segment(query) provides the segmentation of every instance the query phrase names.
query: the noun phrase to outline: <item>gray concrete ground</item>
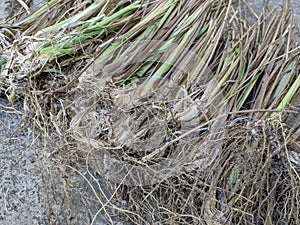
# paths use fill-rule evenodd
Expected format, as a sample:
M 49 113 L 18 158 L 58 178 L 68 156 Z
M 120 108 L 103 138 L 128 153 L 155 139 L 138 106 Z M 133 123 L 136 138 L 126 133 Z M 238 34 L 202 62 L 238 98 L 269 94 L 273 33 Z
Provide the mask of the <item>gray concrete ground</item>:
M 19 129 L 22 122 L 16 115 L 6 113 L 2 106 L 0 109 L 0 190 L 0 224 L 6 225 L 11 224 L 43 224 L 44 218 L 47 212 L 47 203 L 44 197 L 46 194 L 42 180 L 39 174 L 40 172 L 37 168 L 37 163 L 41 154 L 30 147 L 32 140 L 32 132 L 28 130 Z M 5 102 L 1 101 L 2 105 Z
M 39 138 L 35 141 L 32 128 L 26 126 L 20 115 L 10 111 L 10 105 L 4 100 L 0 98 L 0 225 L 57 225 L 68 224 L 72 225 L 91 224 L 93 218 L 97 213 L 101 205 L 90 200 L 95 198 L 91 188 L 83 178 L 74 172 L 72 177 L 64 178 L 62 171 L 56 168 L 49 162 L 48 155 L 44 150 L 42 142 Z M 94 221 L 93 225 L 111 224 L 109 218 L 101 211 Z M 114 224 L 124 224 L 119 221 L 125 220 L 118 217 L 113 218 Z M 89 183 L 94 184 L 91 178 Z M 95 184 L 93 188 L 97 188 Z M 67 183 L 72 185 L 66 185 Z

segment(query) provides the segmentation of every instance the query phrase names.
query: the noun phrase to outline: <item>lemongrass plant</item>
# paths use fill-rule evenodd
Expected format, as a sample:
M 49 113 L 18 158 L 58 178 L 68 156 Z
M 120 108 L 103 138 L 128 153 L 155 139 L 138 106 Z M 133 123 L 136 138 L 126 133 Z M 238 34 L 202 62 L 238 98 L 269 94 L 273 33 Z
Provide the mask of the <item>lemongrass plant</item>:
M 295 91 L 286 93 L 286 87 L 290 87 L 292 82 L 296 82 L 293 88 L 298 87 L 295 76 L 297 69 L 296 57 L 299 53 L 299 49 L 292 49 L 290 43 L 291 28 L 285 26 L 287 14 L 275 15 L 272 11 L 250 26 L 243 25 L 240 14 L 235 11 L 231 1 L 187 1 L 183 4 L 179 1 L 140 1 L 96 1 L 90 4 L 79 4 L 67 11 L 71 16 L 63 15 L 61 9 L 65 9 L 62 1 L 52 0 L 30 16 L 15 24 L 25 29 L 23 33 L 32 35 L 32 39 L 27 46 L 25 51 L 30 53 L 26 60 L 33 60 L 37 62 L 30 73 L 31 77 L 40 74 L 52 61 L 59 62 L 67 57 L 76 58 L 92 45 L 93 54 L 97 55 L 93 66 L 95 74 L 99 74 L 104 68 L 109 68 L 111 78 L 114 83 L 119 85 L 142 78 L 147 77 L 139 86 L 139 94 L 144 95 L 156 89 L 166 80 L 172 80 L 176 85 L 191 89 L 194 83 L 201 82 L 211 88 L 209 92 L 208 102 L 213 101 L 221 92 L 223 96 L 216 105 L 232 104 L 232 110 L 240 110 L 248 107 L 271 109 L 284 109 L 288 104 L 295 93 Z M 289 41 L 283 53 L 275 45 L 282 45 L 285 38 Z M 34 21 L 39 19 L 43 25 L 34 25 Z M 47 24 L 46 20 L 49 16 L 54 19 Z M 246 102 L 253 98 L 251 106 Z M 39 30 L 32 29 L 39 26 Z M 54 18 L 59 18 L 55 23 Z M 255 43 L 260 44 L 257 48 Z M 281 97 L 286 94 L 286 98 Z

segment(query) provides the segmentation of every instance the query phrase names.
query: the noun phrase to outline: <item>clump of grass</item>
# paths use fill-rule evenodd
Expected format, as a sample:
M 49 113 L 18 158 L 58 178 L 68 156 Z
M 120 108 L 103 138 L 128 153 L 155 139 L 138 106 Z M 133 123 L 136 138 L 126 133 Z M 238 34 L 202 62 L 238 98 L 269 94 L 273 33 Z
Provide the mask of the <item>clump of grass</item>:
M 299 192 L 299 159 L 295 146 L 299 142 L 296 127 L 291 135 L 284 124 L 289 105 L 299 89 L 299 47 L 294 47 L 291 40 L 292 30 L 287 10 L 280 14 L 274 10 L 264 12 L 251 25 L 232 1 L 158 1 L 96 1 L 91 4 L 72 2 L 75 6 L 69 9 L 60 1 L 53 1 L 17 24 L 24 34 L 10 49 L 11 53 L 2 72 L 6 91 L 12 99 L 15 95 L 24 96 L 26 112 L 31 113 L 33 123 L 48 135 L 52 132 L 58 137 L 65 150 L 59 149 L 58 160 L 66 167 L 76 172 L 76 165 L 86 169 L 92 177 L 92 170 L 103 176 L 111 189 L 111 197 L 103 199 L 100 182 L 97 188 L 89 183 L 102 210 L 109 216 L 111 209 L 115 209 L 136 224 L 152 223 L 156 221 L 161 224 L 180 223 L 233 224 L 262 224 L 283 221 L 287 223 L 299 223 L 299 203 L 295 200 Z M 35 23 L 37 17 L 41 22 Z

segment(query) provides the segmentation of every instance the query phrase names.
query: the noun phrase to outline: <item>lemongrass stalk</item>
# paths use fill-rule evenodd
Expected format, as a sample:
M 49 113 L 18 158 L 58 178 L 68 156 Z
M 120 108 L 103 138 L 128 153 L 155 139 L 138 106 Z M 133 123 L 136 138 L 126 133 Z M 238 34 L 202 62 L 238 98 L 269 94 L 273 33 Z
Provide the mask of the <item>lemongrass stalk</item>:
M 100 33 L 103 30 L 105 30 L 105 26 L 107 25 L 115 19 L 131 11 L 140 7 L 140 1 L 138 1 L 122 9 L 110 16 L 104 19 L 100 22 L 99 22 L 87 27 L 84 29 L 80 31 L 79 30 L 77 35 L 76 33 L 73 38 L 64 43 L 62 47 L 64 48 L 68 48 L 71 44 L 75 43 L 79 43 L 87 39 L 92 38 L 91 31 L 95 31 L 95 35 Z M 84 34 L 90 34 L 88 35 L 82 35 Z
M 197 67 L 193 70 L 192 75 L 188 77 L 190 78 L 188 82 L 187 81 L 187 86 L 189 86 L 196 76 L 198 80 L 202 77 L 209 67 L 208 63 L 210 62 L 213 56 L 212 52 L 214 52 L 220 39 L 223 32 L 224 27 L 221 27 L 221 29 L 217 26 L 218 22 L 222 21 L 224 20 L 223 16 L 224 12 L 220 12 L 220 13 L 219 17 L 215 20 L 210 21 L 208 25 L 207 36 L 210 39 L 206 40 L 205 40 L 207 44 L 202 47 L 198 52 L 198 58 L 201 59 L 201 63 L 199 63 Z M 223 10 L 226 11 L 228 10 Z
M 234 87 L 232 87 L 228 93 L 223 99 L 220 103 L 220 105 L 221 105 L 227 102 L 235 96 L 236 96 L 243 91 L 244 91 L 244 94 L 241 95 L 243 99 L 239 100 L 238 99 L 237 110 L 241 109 L 241 108 L 245 102 L 248 97 L 248 96 L 251 92 L 255 84 L 255 81 L 258 79 L 259 75 L 258 75 L 254 77 L 248 82 L 233 93 L 231 93 Z
M 227 102 L 232 98 L 238 94 L 250 85 L 254 80 L 252 79 L 247 83 L 241 87 L 238 87 L 243 80 L 245 74 L 246 68 L 246 63 L 242 63 L 244 62 L 243 57 L 244 54 L 241 54 L 240 48 L 236 48 L 234 52 L 238 54 L 241 60 L 241 68 L 239 72 L 239 75 L 237 79 L 234 79 L 234 81 L 233 85 L 230 86 L 230 89 L 223 99 L 220 104 L 223 104 Z M 224 58 L 224 63 L 222 69 L 223 71 L 228 63 L 230 54 L 228 53 L 225 59 Z
M 171 0 L 166 1 L 168 2 L 162 1 L 163 5 L 160 9 L 154 10 L 147 16 L 141 21 L 137 24 L 128 32 L 126 36 L 129 38 L 130 38 L 136 34 L 138 32 L 145 27 L 147 27 L 147 24 L 152 24 L 154 20 L 155 21 L 162 15 L 166 12 L 170 14 L 175 6 L 177 4 L 178 0 L 175 1 Z M 157 9 L 159 7 L 158 5 Z M 160 25 L 162 25 L 161 23 Z
M 55 4 L 59 1 L 61 0 L 52 0 L 50 1 L 39 9 L 34 13 L 30 15 L 19 23 L 17 24 L 18 26 L 21 25 L 27 25 L 31 23 L 36 20 L 39 16 L 46 12 L 48 9 L 49 8 Z
M 124 13 L 126 13 L 138 8 L 141 7 L 140 1 L 138 1 L 120 10 L 109 17 L 106 18 L 99 22 L 87 27 L 80 31 L 79 30 L 77 36 L 75 33 L 74 37 L 66 41 L 62 44 L 60 44 L 60 47 L 56 47 L 56 49 L 65 48 L 67 48 L 71 46 L 71 44 L 78 43 L 92 37 L 92 35 L 90 36 L 84 35 L 82 34 L 88 33 L 92 31 L 96 31 L 100 34 L 101 30 L 105 29 L 104 25 L 105 26 L 120 16 L 124 15 Z M 114 48 L 118 47 L 121 43 L 132 35 L 144 25 L 145 25 L 145 21 L 150 21 L 156 17 L 162 15 L 165 10 L 167 10 L 167 15 L 171 13 L 174 6 L 170 8 L 167 8 L 171 5 L 169 4 L 173 1 L 168 1 L 162 9 L 158 11 L 155 11 L 149 15 L 146 19 L 139 23 L 119 40 L 113 46 L 113 48 L 111 48 L 104 52 L 104 56 L 106 56 L 111 53 L 114 49 Z M 62 25 L 67 23 L 65 22 L 71 22 L 69 21 L 75 22 L 79 17 L 80 19 L 80 15 L 77 17 L 71 18 L 66 21 L 63 21 L 63 23 L 57 24 L 57 27 L 53 26 L 46 29 L 43 29 L 42 32 L 49 32 L 50 30 L 59 28 Z M 167 16 L 166 16 L 165 16 L 159 25 L 160 27 L 165 20 L 166 20 Z M 102 56 L 96 61 L 101 61 Z M 45 50 L 49 52 L 49 49 Z M 81 13 L 84 14 L 84 12 Z
M 300 73 L 296 79 L 293 84 L 282 100 L 277 107 L 276 110 L 284 110 L 286 107 L 288 105 L 295 94 L 299 89 L 300 87 Z M 281 114 L 277 112 L 278 113 L 273 113 L 271 114 L 271 118 L 277 117 Z
M 260 77 L 263 72 L 263 70 L 261 70 L 258 74 L 253 77 L 249 83 L 248 83 L 244 85 L 248 87 L 245 91 L 241 96 L 241 98 L 239 101 L 238 99 L 237 110 L 240 110 L 246 101 L 248 97 L 253 89 L 255 84 L 256 84 L 257 79 Z
M 128 79 L 136 74 L 139 78 L 140 77 L 144 76 L 147 71 L 153 66 L 155 62 L 159 62 L 159 58 L 173 45 L 173 40 L 175 39 L 172 39 L 167 42 L 164 42 L 162 46 L 155 52 L 156 54 L 154 55 L 152 54 L 148 56 L 148 57 L 144 59 L 145 63 L 142 62 L 142 63 L 138 68 L 128 75 Z M 135 55 L 131 57 L 133 58 L 136 57 Z M 127 81 L 127 79 L 123 80 L 126 81 Z
M 289 79 L 292 74 L 292 73 L 288 72 L 291 71 L 295 66 L 296 62 L 295 60 L 291 62 L 288 66 L 286 70 L 286 71 L 281 78 L 281 79 L 274 92 L 272 95 L 271 99 L 275 99 L 286 87 L 286 86 L 288 83 Z
M 194 24 L 192 28 L 188 30 L 188 31 L 185 35 L 182 40 L 179 44 L 177 48 L 175 50 L 170 56 L 161 66 L 150 78 L 145 84 L 141 94 L 143 95 L 144 94 L 153 88 L 154 83 L 159 79 L 161 78 L 164 73 L 168 71 L 175 59 L 182 50 L 187 41 L 190 36 L 196 29 L 198 25 L 199 24 Z
M 103 29 L 104 26 L 108 24 L 112 21 L 120 16 L 124 15 L 126 13 L 131 11 L 132 10 L 139 8 L 141 6 L 140 1 L 137 1 L 132 4 L 128 5 L 128 6 L 123 8 L 110 16 L 102 20 L 102 21 L 95 24 L 86 28 L 80 32 L 88 32 L 90 31 Z
M 157 32 L 165 22 L 170 14 L 173 10 L 176 5 L 173 1 L 169 0 L 171 1 L 166 2 L 162 2 L 165 4 L 159 9 L 161 10 L 155 10 L 147 16 L 141 21 L 137 24 L 125 34 L 121 37 L 108 48 L 96 59 L 95 64 L 97 64 L 100 66 L 103 61 L 110 55 L 125 41 L 129 39 L 130 40 L 135 34 L 137 32 L 142 29 L 144 29 L 148 23 L 152 22 L 152 23 L 163 15 L 162 19 L 161 19 L 157 25 L 155 24 L 148 27 L 146 29 L 137 39 L 130 47 L 128 50 L 129 51 L 137 46 L 140 42 L 146 38 L 152 40 L 152 39 Z
M 137 1 L 135 3 L 124 8 L 119 11 L 111 16 L 106 18 L 100 22 L 88 27 L 81 31 L 77 31 L 77 33 L 68 35 L 63 37 L 72 36 L 66 40 L 61 43 L 51 42 L 51 46 L 51 47 L 45 47 L 41 47 L 40 53 L 50 53 L 52 46 L 53 50 L 51 56 L 54 57 L 65 52 L 73 54 L 72 50 L 67 50 L 71 45 L 76 43 L 80 43 L 95 36 L 101 32 L 101 30 L 106 29 L 103 27 L 116 18 L 124 13 L 140 7 Z M 74 16 L 68 19 L 50 27 L 44 29 L 39 32 L 41 33 L 54 31 L 70 23 L 73 23 L 77 21 L 87 14 L 90 14 L 91 10 L 95 10 L 95 7 L 100 6 L 100 3 L 98 3 L 90 6 L 86 9 L 82 11 Z M 45 42 L 44 46 L 48 44 Z M 98 29 L 96 33 L 96 27 Z M 95 31 L 91 33 L 90 31 Z M 56 38 L 57 39 L 63 36 Z
M 36 36 L 41 34 L 51 32 L 55 32 L 59 31 L 59 30 L 67 27 L 68 26 L 73 25 L 77 23 L 83 22 L 83 20 L 92 15 L 95 11 L 100 10 L 98 9 L 102 7 L 102 3 L 98 3 L 98 0 L 91 5 L 85 9 L 81 11 L 75 15 L 65 20 L 51 26 L 45 28 L 37 32 Z M 91 23 L 95 22 L 92 19 Z
M 212 99 L 221 89 L 221 88 L 223 85 L 228 79 L 230 75 L 237 66 L 240 61 L 240 57 L 238 57 L 232 64 L 228 70 L 217 84 L 212 93 L 211 94 Z M 221 74 L 223 73 L 225 72 L 221 72 Z
M 167 11 L 162 18 L 162 19 L 159 20 L 158 24 L 154 24 L 146 28 L 146 29 L 142 34 L 138 36 L 137 41 L 134 41 L 124 53 L 125 54 L 133 49 L 135 49 L 140 43 L 146 39 L 147 40 L 152 40 L 155 35 L 160 29 L 163 25 L 167 19 L 170 15 L 174 8 L 175 8 L 176 4 L 172 4 Z M 155 59 L 152 59 L 152 65 L 161 55 L 167 50 L 163 50 L 160 47 L 159 52 L 162 52 L 155 57 Z M 162 14 L 163 10 L 160 10 L 160 15 L 156 14 L 154 15 L 161 16 Z M 167 49 L 170 46 L 168 45 L 164 47 Z M 126 36 L 130 36 L 130 32 L 129 34 L 124 35 Z M 154 12 L 158 13 L 156 11 L 156 10 Z M 143 47 L 147 47 L 146 45 Z M 136 56 L 131 56 L 134 57 Z

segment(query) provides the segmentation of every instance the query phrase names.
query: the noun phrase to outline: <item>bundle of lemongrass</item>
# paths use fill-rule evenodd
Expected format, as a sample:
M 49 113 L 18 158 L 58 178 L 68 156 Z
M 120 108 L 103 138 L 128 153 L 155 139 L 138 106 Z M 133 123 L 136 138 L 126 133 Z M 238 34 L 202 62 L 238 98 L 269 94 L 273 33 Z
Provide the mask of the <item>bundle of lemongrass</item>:
M 279 210 L 264 192 L 253 188 L 263 186 L 270 187 L 257 174 L 273 178 L 273 172 L 267 172 L 269 164 L 282 166 L 273 157 L 283 158 L 288 161 L 290 180 L 283 181 L 288 188 L 295 182 L 299 182 L 299 176 L 294 166 L 300 163 L 295 156 L 292 161 L 290 156 L 296 152 L 288 148 L 289 140 L 284 128 L 284 115 L 300 87 L 299 64 L 299 47 L 294 47 L 292 40 L 292 28 L 287 10 L 280 14 L 273 10 L 264 12 L 254 24 L 249 24 L 236 4 L 245 5 L 244 11 L 251 11 L 242 1 L 234 4 L 231 0 L 187 1 L 174 0 L 137 1 L 67 1 L 53 0 L 36 12 L 16 24 L 21 32 L 2 64 L 3 87 L 11 99 L 17 94 L 25 96 L 26 108 L 36 112 L 34 122 L 45 131 L 52 126 L 70 149 L 70 154 L 64 152 L 60 157 L 69 160 L 75 152 L 84 158 L 87 167 L 91 166 L 109 180 L 124 185 L 150 186 L 157 183 L 160 188 L 176 177 L 176 182 L 191 188 L 186 192 L 195 202 L 198 195 L 203 197 L 197 207 L 177 196 L 172 201 L 178 201 L 178 207 L 164 208 L 169 204 L 150 188 L 145 195 L 149 204 L 161 213 L 160 219 L 175 216 L 180 222 L 183 217 L 190 217 L 197 221 L 216 224 L 227 219 L 234 223 L 259 223 L 250 215 L 271 216 L 273 221 Z M 150 218 L 152 212 L 146 210 L 129 215 L 141 219 L 146 213 Z M 166 190 L 177 190 L 178 184 L 167 186 Z M 283 204 L 291 204 L 291 198 L 283 198 Z M 243 180 L 243 176 L 253 180 L 251 185 Z M 289 206 L 293 214 L 299 205 Z M 273 210 L 261 209 L 264 203 Z M 295 188 L 290 194 L 298 193 L 299 188 Z M 199 173 L 206 174 L 207 178 L 203 179 Z M 257 193 L 261 194 L 266 200 L 257 197 Z M 254 205 L 261 205 L 258 212 Z M 147 206 L 139 204 L 140 210 Z M 280 185 L 278 193 L 284 190 Z M 291 216 L 286 213 L 279 216 Z M 298 221 L 295 215 L 292 221 Z M 285 146 L 284 152 L 280 146 Z M 282 179 L 281 175 L 275 179 Z M 221 162 L 225 163 L 219 168 Z

